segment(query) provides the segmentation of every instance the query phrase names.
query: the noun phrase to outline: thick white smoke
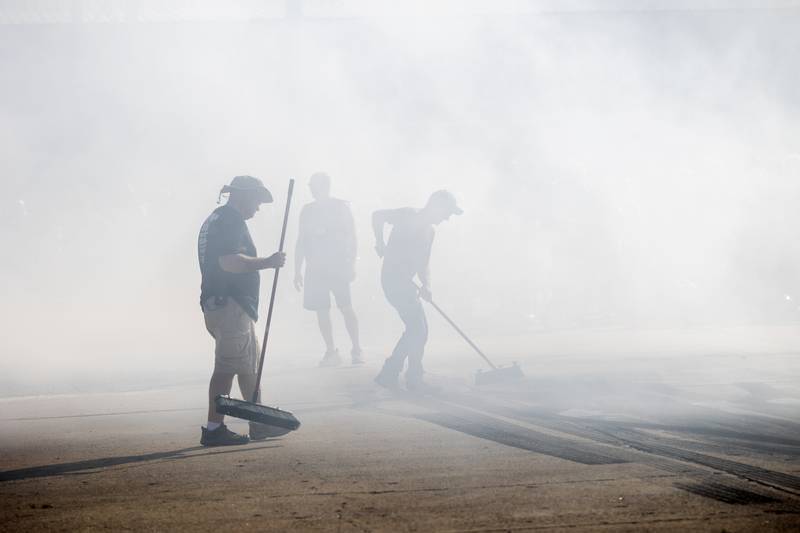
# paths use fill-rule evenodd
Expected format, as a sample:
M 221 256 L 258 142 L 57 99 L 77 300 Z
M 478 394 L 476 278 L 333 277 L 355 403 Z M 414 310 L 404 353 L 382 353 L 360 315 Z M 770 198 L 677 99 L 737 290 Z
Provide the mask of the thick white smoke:
M 333 177 L 333 194 L 351 201 L 358 225 L 361 255 L 355 294 L 366 345 L 376 359 L 388 351 L 401 327 L 381 295 L 368 215 L 376 208 L 422 205 L 430 191 L 445 187 L 454 191 L 467 213 L 439 227 L 432 268 L 435 296 L 486 343 L 507 335 L 523 343 L 537 332 L 586 327 L 650 328 L 796 321 L 800 296 L 797 199 L 800 195 L 797 74 L 791 59 L 799 44 L 797 10 L 513 12 L 512 6 L 489 15 L 437 11 L 434 16 L 371 12 L 364 18 L 353 3 L 350 18 L 312 18 L 325 8 L 311 3 L 304 18 L 225 21 L 0 26 L 0 149 L 4 166 L 0 233 L 5 253 L 0 268 L 4 298 L 1 374 L 7 390 L 21 393 L 51 382 L 81 388 L 173 382 L 205 375 L 211 367 L 211 346 L 199 309 L 195 238 L 203 218 L 214 208 L 219 187 L 243 172 L 263 178 L 278 200 L 250 223 L 256 243 L 265 255 L 276 247 L 287 178 L 299 178 L 294 214 L 310 197 L 306 185 L 309 174 L 322 169 Z M 277 311 L 271 365 L 312 365 L 321 353 L 313 316 L 304 311 L 285 271 Z M 432 340 L 433 352 L 456 340 L 442 334 Z M 264 298 L 272 275 L 263 276 Z

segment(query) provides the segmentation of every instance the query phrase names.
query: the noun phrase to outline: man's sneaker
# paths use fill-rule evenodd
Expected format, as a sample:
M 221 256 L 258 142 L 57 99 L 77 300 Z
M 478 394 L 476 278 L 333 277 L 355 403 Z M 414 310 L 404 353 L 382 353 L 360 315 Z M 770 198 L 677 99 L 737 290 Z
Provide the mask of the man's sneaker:
M 240 435 L 229 430 L 226 425 L 222 424 L 214 430 L 210 431 L 204 427 L 200 428 L 202 432 L 200 444 L 204 446 L 218 446 L 241 445 L 246 444 L 250 441 L 247 435 Z
M 396 375 L 391 375 L 383 371 L 382 371 L 374 378 L 374 382 L 380 386 L 389 389 L 398 389 L 399 387 L 398 379 Z
M 365 363 L 365 361 L 363 357 L 363 352 L 359 349 L 360 350 L 353 349 L 351 352 L 351 359 L 352 365 L 361 365 Z
M 257 441 L 263 440 L 268 438 L 272 438 L 284 435 L 290 431 L 289 429 L 254 422 L 250 421 L 249 424 L 249 436 L 250 440 Z
M 332 351 L 327 351 L 322 359 L 319 364 L 320 367 L 333 367 L 341 365 L 341 359 L 337 350 Z
M 433 395 L 437 394 L 442 391 L 439 387 L 429 384 L 420 379 L 413 380 L 406 380 L 406 387 L 408 391 L 420 394 L 428 394 Z

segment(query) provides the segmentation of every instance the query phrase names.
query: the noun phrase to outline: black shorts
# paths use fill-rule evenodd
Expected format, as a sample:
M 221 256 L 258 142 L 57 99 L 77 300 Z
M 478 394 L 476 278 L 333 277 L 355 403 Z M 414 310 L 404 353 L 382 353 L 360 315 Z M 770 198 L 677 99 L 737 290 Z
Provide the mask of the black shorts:
M 326 310 L 330 308 L 331 304 L 330 294 L 333 294 L 338 308 L 347 308 L 352 307 L 352 303 L 350 286 L 351 282 L 347 276 L 339 275 L 335 275 L 325 272 L 318 272 L 308 269 L 306 273 L 304 289 L 304 299 L 303 304 L 306 309 L 314 311 Z

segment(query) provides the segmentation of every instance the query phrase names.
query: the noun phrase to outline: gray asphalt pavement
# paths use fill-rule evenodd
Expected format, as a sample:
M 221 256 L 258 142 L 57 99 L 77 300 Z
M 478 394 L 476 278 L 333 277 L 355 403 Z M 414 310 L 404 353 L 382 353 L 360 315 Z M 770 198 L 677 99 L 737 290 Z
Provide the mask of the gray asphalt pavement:
M 527 379 L 507 385 L 479 389 L 442 371 L 429 377 L 444 390 L 434 397 L 384 391 L 371 383 L 378 361 L 361 368 L 297 369 L 269 375 L 266 395 L 268 402 L 293 411 L 303 422 L 301 429 L 283 437 L 239 447 L 208 449 L 198 446 L 199 428 L 204 420 L 204 384 L 122 393 L 0 399 L 0 530 L 185 530 L 478 531 L 554 530 L 795 531 L 800 529 L 800 401 L 798 353 L 764 355 L 712 354 L 696 360 L 690 357 L 603 358 L 603 364 L 565 356 L 560 365 L 524 360 Z M 232 419 L 230 427 L 245 432 L 246 424 Z

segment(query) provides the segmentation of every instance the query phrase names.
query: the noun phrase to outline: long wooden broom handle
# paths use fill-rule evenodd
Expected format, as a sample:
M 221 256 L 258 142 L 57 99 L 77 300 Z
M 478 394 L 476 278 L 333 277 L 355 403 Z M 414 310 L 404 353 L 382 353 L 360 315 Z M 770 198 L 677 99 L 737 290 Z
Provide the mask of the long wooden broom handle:
M 428 302 L 460 335 L 490 366 L 494 371 L 498 368 L 480 349 L 453 321 L 431 298 Z M 423 288 L 417 285 L 417 289 L 420 290 Z
M 251 401 L 256 404 L 259 399 L 260 383 L 264 366 L 266 350 L 270 329 L 272 319 L 280 268 L 275 268 L 273 281 L 266 323 L 264 336 L 261 349 L 255 387 Z M 279 247 L 279 252 L 284 252 L 285 239 L 295 179 L 290 179 L 284 215 Z

